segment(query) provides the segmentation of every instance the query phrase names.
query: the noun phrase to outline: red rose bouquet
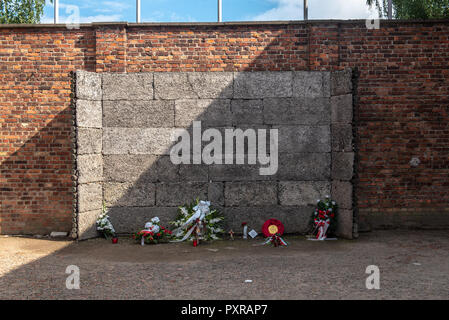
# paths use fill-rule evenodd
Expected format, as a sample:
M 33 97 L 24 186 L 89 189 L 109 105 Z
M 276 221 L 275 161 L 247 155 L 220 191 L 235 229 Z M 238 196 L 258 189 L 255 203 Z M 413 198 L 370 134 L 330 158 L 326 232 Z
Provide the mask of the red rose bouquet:
M 328 234 L 334 234 L 336 230 L 337 220 L 338 206 L 335 201 L 332 201 L 329 196 L 326 196 L 325 200 L 317 200 L 317 206 L 312 216 L 314 228 L 312 233 L 316 238 L 318 240 L 325 240 Z
M 160 221 L 158 217 L 154 217 L 150 222 L 146 223 L 145 229 L 133 234 L 133 238 L 137 241 L 141 242 L 141 244 L 155 244 L 167 242 L 172 238 L 172 232 L 160 225 Z

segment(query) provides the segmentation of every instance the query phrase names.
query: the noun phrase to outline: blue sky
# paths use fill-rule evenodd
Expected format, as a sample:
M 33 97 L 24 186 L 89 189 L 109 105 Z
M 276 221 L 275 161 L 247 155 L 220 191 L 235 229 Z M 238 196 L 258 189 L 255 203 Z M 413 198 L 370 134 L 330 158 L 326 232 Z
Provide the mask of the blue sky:
M 217 21 L 217 0 L 141 0 L 142 6 L 142 22 L 206 22 Z M 302 0 L 223 0 L 223 21 L 286 20 L 303 20 Z M 60 22 L 66 22 L 79 9 L 81 23 L 92 22 L 103 22 L 122 21 L 135 22 L 135 0 L 60 0 Z M 356 19 L 377 18 L 377 13 L 366 6 L 366 0 L 309 0 L 309 19 Z M 53 5 L 47 0 L 42 23 L 53 23 Z

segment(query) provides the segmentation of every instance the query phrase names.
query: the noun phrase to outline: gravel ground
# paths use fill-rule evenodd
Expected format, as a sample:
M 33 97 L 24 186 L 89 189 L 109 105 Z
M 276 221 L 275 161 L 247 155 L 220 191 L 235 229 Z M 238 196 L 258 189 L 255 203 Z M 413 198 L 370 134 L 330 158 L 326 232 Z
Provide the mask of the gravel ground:
M 218 241 L 211 244 L 201 244 L 197 249 L 186 243 L 141 246 L 126 238 L 120 238 L 119 244 L 114 245 L 103 239 L 76 242 L 16 237 L 0 237 L 0 299 L 230 299 L 449 299 L 449 230 L 435 231 L 379 231 L 363 234 L 355 241 L 344 240 L 320 242 L 306 241 L 303 237 L 285 236 L 291 245 L 286 248 L 260 247 L 261 240 Z M 67 275 L 65 271 L 68 264 L 80 267 L 80 290 L 67 290 L 65 284 Z M 367 290 L 365 284 L 367 276 L 365 272 L 367 265 L 377 265 L 380 270 L 380 290 Z M 244 280 L 253 280 L 249 284 Z

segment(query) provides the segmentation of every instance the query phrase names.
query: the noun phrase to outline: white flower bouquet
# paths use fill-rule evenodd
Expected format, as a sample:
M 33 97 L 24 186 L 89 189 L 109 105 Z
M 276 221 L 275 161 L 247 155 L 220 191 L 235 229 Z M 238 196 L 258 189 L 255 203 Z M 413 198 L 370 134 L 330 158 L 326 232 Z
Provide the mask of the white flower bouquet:
M 169 223 L 175 227 L 173 231 L 173 237 L 179 241 L 189 240 L 194 242 L 198 236 L 198 239 L 209 241 L 220 239 L 220 235 L 224 233 L 224 230 L 221 225 L 224 218 L 220 212 L 210 207 L 210 201 L 199 201 L 198 199 L 190 204 L 179 207 L 178 211 L 178 215 L 174 221 Z

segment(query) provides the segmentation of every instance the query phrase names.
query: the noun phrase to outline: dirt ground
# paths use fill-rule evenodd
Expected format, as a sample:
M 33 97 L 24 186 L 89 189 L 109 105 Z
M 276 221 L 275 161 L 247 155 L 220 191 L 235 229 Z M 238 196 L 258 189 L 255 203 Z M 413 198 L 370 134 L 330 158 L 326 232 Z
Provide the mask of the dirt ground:
M 320 242 L 306 241 L 303 237 L 285 236 L 291 246 L 284 248 L 261 246 L 262 239 L 254 240 L 225 240 L 193 247 L 185 243 L 140 246 L 128 238 L 120 238 L 117 245 L 103 239 L 76 242 L 16 237 L 0 237 L 0 299 L 260 299 L 449 299 L 449 230 L 434 231 L 379 231 L 362 234 L 358 240 L 350 241 L 344 240 Z M 70 290 L 66 288 L 66 267 L 74 264 L 80 268 L 80 290 Z M 365 272 L 368 265 L 377 265 L 380 271 L 380 290 L 367 290 L 365 283 L 368 276 Z

